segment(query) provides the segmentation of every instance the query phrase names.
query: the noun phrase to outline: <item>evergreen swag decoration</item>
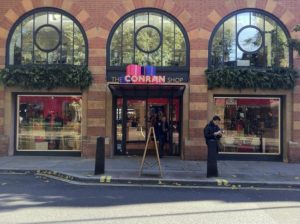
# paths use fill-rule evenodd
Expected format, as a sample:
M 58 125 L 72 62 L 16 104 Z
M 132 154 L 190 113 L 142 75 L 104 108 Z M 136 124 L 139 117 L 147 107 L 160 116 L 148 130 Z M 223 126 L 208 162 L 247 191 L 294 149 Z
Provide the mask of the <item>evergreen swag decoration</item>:
M 82 89 L 89 87 L 92 83 L 92 75 L 87 66 L 65 65 L 39 65 L 31 64 L 29 65 L 15 65 L 9 66 L 5 68 L 0 71 L 0 81 L 6 86 L 17 86 L 21 87 L 25 89 L 46 89 L 48 90 L 60 87 L 74 87 Z
M 262 89 L 293 89 L 296 83 L 297 72 L 292 69 L 286 68 L 262 69 L 251 69 L 233 68 L 223 67 L 225 68 L 211 69 L 206 69 L 205 73 L 207 77 L 208 89 L 219 88 L 225 88 L 240 89 L 238 90 L 244 89 L 251 88 L 255 90 L 259 88 Z

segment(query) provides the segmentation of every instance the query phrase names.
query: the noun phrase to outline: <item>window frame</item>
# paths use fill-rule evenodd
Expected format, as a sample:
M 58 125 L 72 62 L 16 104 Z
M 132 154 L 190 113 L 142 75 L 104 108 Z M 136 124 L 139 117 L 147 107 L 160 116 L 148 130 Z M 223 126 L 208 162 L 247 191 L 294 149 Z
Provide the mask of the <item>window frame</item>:
M 279 120 L 278 127 L 279 125 L 279 152 L 278 154 L 272 153 L 273 154 L 261 153 L 218 153 L 218 158 L 221 160 L 235 159 L 242 160 L 268 161 L 282 161 L 284 156 L 285 151 L 284 138 L 285 137 L 284 130 L 284 114 L 285 96 L 281 95 L 277 95 L 269 94 L 265 95 L 237 94 L 213 94 L 212 98 L 214 102 L 216 98 L 234 98 L 238 99 L 243 98 L 270 99 L 272 98 L 279 99 L 280 104 L 279 107 L 279 114 L 280 114 L 278 118 Z M 215 109 L 215 103 L 212 104 L 214 104 L 214 111 Z
M 266 17 L 267 17 L 273 20 L 276 24 L 276 25 L 280 27 L 284 33 L 287 39 L 287 40 L 291 38 L 291 36 L 288 30 L 282 21 L 278 18 L 272 14 L 266 11 L 260 9 L 252 8 L 245 8 L 247 9 L 243 9 L 235 11 L 227 15 L 220 20 L 215 27 L 212 32 L 209 40 L 208 47 L 208 66 L 209 68 L 213 68 L 212 61 L 212 46 L 214 38 L 222 25 L 231 18 L 238 15 L 238 14 L 245 13 L 250 13 L 250 17 L 252 13 L 257 13 L 261 14 L 264 18 L 264 22 L 266 21 Z M 288 57 L 289 63 L 288 67 L 291 68 L 293 67 L 293 58 L 292 47 L 288 45 Z M 236 59 L 235 64 L 232 68 L 266 68 L 271 67 L 266 65 L 266 61 L 264 61 L 264 65 L 263 67 L 251 66 L 237 66 L 237 61 Z M 250 19 L 250 24 L 243 26 L 239 31 L 235 30 L 236 52 L 238 47 L 239 49 L 238 42 L 238 33 L 246 27 L 253 26 L 255 26 L 251 24 L 251 20 Z M 260 50 L 263 49 L 264 53 L 264 58 L 265 56 L 265 52 L 266 48 L 265 43 L 265 30 L 264 32 L 262 32 L 263 42 L 261 47 Z M 222 65 L 214 68 L 217 68 L 224 67 L 224 59 L 222 59 Z M 222 33 L 223 39 L 224 37 L 224 27 Z M 235 18 L 235 22 L 237 22 L 236 17 Z M 224 54 L 224 50 L 222 50 L 223 55 Z M 256 52 L 252 52 L 250 53 L 254 53 Z M 236 58 L 237 60 L 237 56 L 236 54 Z M 243 52 L 245 51 L 240 50 Z
M 45 93 L 23 92 L 14 92 L 13 95 L 14 102 L 15 107 L 14 118 L 14 155 L 48 155 L 53 156 L 51 155 L 58 156 L 56 155 L 63 156 L 81 156 L 82 150 L 82 145 L 80 149 L 81 150 L 32 150 L 34 149 L 26 150 L 18 150 L 18 140 L 19 132 L 18 134 L 19 128 L 19 115 L 20 97 L 24 96 L 39 97 L 39 96 L 44 97 L 81 97 L 82 100 L 84 98 L 83 97 L 82 93 L 76 92 L 57 93 L 55 94 Z M 81 139 L 83 139 L 83 122 L 81 122 L 80 127 L 81 132 L 80 130 Z
M 142 9 L 137 9 L 130 12 L 123 16 L 115 23 L 110 32 L 107 40 L 106 49 L 106 63 L 107 71 L 108 73 L 113 72 L 124 72 L 125 70 L 125 66 L 114 66 L 110 65 L 110 61 L 111 57 L 110 52 L 110 46 L 115 32 L 124 21 L 130 17 L 136 15 L 134 14 L 143 13 L 156 13 L 167 17 L 175 23 L 179 28 L 183 35 L 185 41 L 186 47 L 185 51 L 186 53 L 186 65 L 184 66 L 156 66 L 158 72 L 166 72 L 171 73 L 176 71 L 177 73 L 180 72 L 185 72 L 189 73 L 190 61 L 190 45 L 188 36 L 183 26 L 177 18 L 171 14 L 162 10 L 155 8 L 140 8 Z M 135 39 L 133 45 L 134 44 L 134 48 L 136 48 L 136 44 Z M 163 41 L 163 37 L 161 37 L 161 41 Z M 150 24 L 146 25 L 149 26 Z M 137 31 L 134 32 L 137 33 Z
M 43 7 L 41 8 L 37 8 L 27 12 L 20 16 L 10 29 L 7 39 L 6 44 L 6 52 L 5 63 L 6 67 L 10 66 L 14 66 L 17 64 L 10 64 L 10 46 L 12 39 L 13 35 L 15 32 L 17 27 L 22 24 L 23 21 L 27 18 L 37 13 L 41 13 L 43 12 L 47 13 L 47 15 L 50 13 L 58 13 L 69 18 L 75 24 L 76 24 L 82 34 L 85 45 L 85 51 L 84 49 L 85 56 L 84 63 L 80 65 L 76 65 L 79 66 L 88 65 L 88 55 L 89 51 L 88 40 L 85 31 L 79 21 L 71 14 L 63 10 L 58 8 L 48 7 Z M 36 30 L 33 30 L 32 41 L 34 47 L 35 44 L 35 37 L 38 29 L 46 25 L 51 26 L 51 24 L 43 24 Z M 58 47 L 63 44 L 62 43 L 62 27 L 61 27 Z M 71 64 L 63 63 L 58 63 L 56 64 L 71 65 L 75 65 L 74 62 L 74 54 L 73 55 L 73 59 Z M 45 66 L 49 66 L 54 65 L 48 62 L 44 64 L 40 64 L 38 65 Z M 37 64 L 39 63 L 34 63 L 34 55 L 35 57 L 34 51 L 32 57 L 32 62 L 28 64 Z M 27 64 L 20 64 L 22 66 L 26 66 Z M 73 38 L 74 36 L 74 27 L 73 29 Z M 35 18 L 33 17 L 34 22 Z M 42 52 L 46 52 L 48 51 L 44 51 Z M 62 20 L 61 23 L 62 25 Z M 39 49 L 37 46 L 36 47 Z M 74 52 L 74 48 L 73 51 Z

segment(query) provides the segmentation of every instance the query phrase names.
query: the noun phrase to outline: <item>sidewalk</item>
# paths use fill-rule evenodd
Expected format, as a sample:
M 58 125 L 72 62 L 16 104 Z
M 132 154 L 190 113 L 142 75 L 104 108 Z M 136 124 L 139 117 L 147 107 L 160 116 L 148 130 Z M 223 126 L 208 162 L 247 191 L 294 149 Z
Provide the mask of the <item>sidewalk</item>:
M 105 174 L 99 175 L 94 175 L 95 160 L 76 157 L 24 156 L 10 156 L 8 157 L 0 157 L 0 173 L 20 171 L 19 172 L 29 171 L 43 175 L 56 177 L 84 183 L 98 183 L 103 182 L 111 184 L 137 184 L 142 185 L 147 184 L 154 185 L 199 186 L 218 186 L 241 187 L 245 186 L 250 187 L 293 187 L 300 188 L 300 164 L 292 164 L 280 162 L 244 161 L 218 161 L 219 178 L 206 178 L 206 161 L 183 161 L 178 158 L 168 157 L 164 157 L 161 162 L 163 177 L 159 177 L 159 170 L 157 166 L 150 167 L 144 166 L 143 175 L 139 176 L 141 157 L 135 156 L 120 156 L 109 159 L 105 158 Z M 147 157 L 147 161 L 154 162 L 154 158 Z

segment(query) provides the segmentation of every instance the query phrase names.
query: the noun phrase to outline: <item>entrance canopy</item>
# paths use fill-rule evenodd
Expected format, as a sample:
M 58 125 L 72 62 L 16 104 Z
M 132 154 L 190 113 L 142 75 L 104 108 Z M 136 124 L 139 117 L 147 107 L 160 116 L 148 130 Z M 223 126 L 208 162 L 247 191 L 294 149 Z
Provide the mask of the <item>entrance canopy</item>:
M 178 97 L 182 96 L 185 89 L 184 85 L 165 85 L 156 84 L 158 85 L 140 84 L 109 84 L 109 87 L 113 95 L 119 97 L 150 97 L 157 98 L 155 97 L 167 98 Z

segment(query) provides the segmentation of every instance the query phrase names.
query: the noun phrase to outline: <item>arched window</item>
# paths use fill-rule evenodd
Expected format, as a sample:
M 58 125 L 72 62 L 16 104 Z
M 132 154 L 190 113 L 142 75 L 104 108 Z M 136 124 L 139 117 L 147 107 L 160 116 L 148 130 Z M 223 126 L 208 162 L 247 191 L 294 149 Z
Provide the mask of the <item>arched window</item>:
M 134 64 L 132 63 L 143 65 L 147 64 L 165 68 L 167 67 L 188 68 L 188 52 L 189 46 L 186 34 L 178 21 L 170 15 L 162 11 L 153 9 L 144 9 L 135 11 L 127 15 L 116 24 L 112 30 L 107 47 L 109 56 L 107 63 L 109 68 L 124 67 L 128 64 Z
M 87 62 L 87 44 L 85 35 L 83 30 L 77 21 L 70 15 L 61 10 L 49 8 L 44 8 L 42 9 L 35 10 L 26 14 L 19 19 L 11 30 L 8 41 L 7 65 L 14 65 L 37 64 L 67 64 L 82 65 Z
M 248 9 L 233 13 L 225 18 L 216 27 L 210 41 L 210 58 L 209 62 L 210 67 L 218 67 L 222 66 L 237 67 L 271 67 L 275 66 L 284 67 L 289 67 L 290 61 L 290 56 L 288 44 L 288 32 L 282 23 L 273 16 L 260 10 Z

